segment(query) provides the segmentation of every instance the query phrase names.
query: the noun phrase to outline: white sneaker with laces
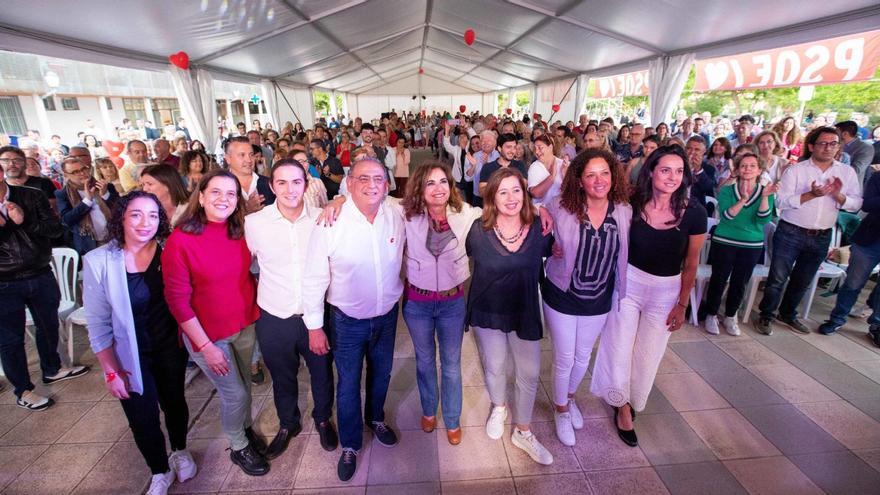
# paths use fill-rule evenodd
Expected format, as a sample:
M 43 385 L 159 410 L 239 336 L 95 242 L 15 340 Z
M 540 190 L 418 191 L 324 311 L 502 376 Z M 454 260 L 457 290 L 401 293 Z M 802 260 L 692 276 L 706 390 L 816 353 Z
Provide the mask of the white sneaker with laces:
M 714 335 L 719 335 L 720 333 L 718 320 L 716 315 L 710 315 L 706 317 L 704 323 L 704 327 L 707 333 Z
M 725 328 L 727 333 L 732 336 L 739 336 L 741 333 L 740 329 L 739 329 L 736 317 L 725 317 L 722 324 Z
M 187 449 L 172 452 L 169 458 L 169 463 L 173 471 L 176 475 L 177 481 L 181 483 L 193 478 L 197 472 L 197 466 L 191 454 Z
M 554 417 L 557 436 L 562 444 L 569 446 L 574 446 L 576 443 L 576 439 L 574 429 L 572 423 L 572 416 L 571 412 L 562 412 L 554 411 Z
M 515 427 L 511 438 L 512 444 L 524 451 L 536 462 L 543 465 L 549 465 L 553 463 L 553 456 L 537 439 L 530 431 L 522 431 Z
M 494 440 L 500 439 L 503 436 L 504 424 L 508 414 L 506 406 L 495 406 L 492 410 L 489 418 L 486 424 L 486 433 L 488 437 Z
M 174 471 L 169 469 L 168 472 L 161 474 L 156 474 L 152 476 L 150 486 L 145 495 L 166 495 L 169 488 L 175 479 L 175 475 Z
M 571 422 L 574 429 L 577 430 L 582 429 L 584 425 L 583 418 L 582 414 L 577 405 L 574 398 L 569 398 L 568 403 L 569 412 L 571 413 Z

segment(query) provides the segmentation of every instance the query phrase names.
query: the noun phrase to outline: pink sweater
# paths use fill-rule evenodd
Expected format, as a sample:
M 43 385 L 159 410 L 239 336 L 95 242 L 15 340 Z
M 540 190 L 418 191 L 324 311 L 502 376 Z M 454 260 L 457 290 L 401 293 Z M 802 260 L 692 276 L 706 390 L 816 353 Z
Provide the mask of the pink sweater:
M 244 238 L 233 240 L 228 237 L 226 224 L 209 222 L 201 235 L 188 234 L 177 228 L 169 237 L 162 255 L 162 267 L 166 298 L 170 311 L 177 321 L 181 323 L 197 317 L 211 341 L 217 341 L 233 335 L 254 322 L 259 316 L 254 279 L 249 271 L 251 256 Z

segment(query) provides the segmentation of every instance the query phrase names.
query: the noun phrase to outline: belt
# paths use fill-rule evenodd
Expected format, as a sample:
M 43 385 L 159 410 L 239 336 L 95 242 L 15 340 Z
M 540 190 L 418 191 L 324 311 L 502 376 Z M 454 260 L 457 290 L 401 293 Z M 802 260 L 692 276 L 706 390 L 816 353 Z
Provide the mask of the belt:
M 458 294 L 463 291 L 463 286 L 461 285 L 454 287 L 454 288 L 442 291 L 433 291 L 422 289 L 416 286 L 411 283 L 407 282 L 408 288 L 414 292 L 423 296 L 437 296 L 443 298 L 447 298 Z
M 783 223 L 804 233 L 808 236 L 819 236 L 823 235 L 830 234 L 832 230 L 831 228 L 825 229 L 809 229 L 805 228 L 784 220 L 780 220 L 780 223 Z

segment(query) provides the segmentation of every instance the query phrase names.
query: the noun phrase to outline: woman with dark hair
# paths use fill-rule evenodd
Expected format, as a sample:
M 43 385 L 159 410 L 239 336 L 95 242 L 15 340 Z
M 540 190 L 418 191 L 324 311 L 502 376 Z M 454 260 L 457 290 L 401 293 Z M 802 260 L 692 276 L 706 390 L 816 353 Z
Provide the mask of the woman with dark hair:
M 664 122 L 660 122 L 656 127 L 656 135 L 661 142 L 661 146 L 666 145 L 670 137 L 669 132 L 669 126 Z
M 206 153 L 206 150 L 204 145 L 201 141 L 197 140 L 193 140 L 190 144 L 190 150 L 193 151 L 199 151 L 205 153 Z
M 729 162 L 732 157 L 732 148 L 729 140 L 725 137 L 718 137 L 712 143 L 707 153 L 706 160 L 708 164 L 714 168 L 716 172 L 715 176 L 720 184 L 730 176 L 730 164 Z
M 696 276 L 699 255 L 707 229 L 707 214 L 703 206 L 689 199 L 689 188 L 694 179 L 684 152 L 679 146 L 662 146 L 650 156 L 641 170 L 631 202 L 633 210 L 625 283 L 626 294 L 619 304 L 619 310 L 610 314 L 608 326 L 600 342 L 591 382 L 591 392 L 613 407 L 615 426 L 621 439 L 629 446 L 636 446 L 638 442 L 632 423 L 635 413 L 644 409 L 671 332 L 678 330 L 685 321 L 685 311 Z
M 91 156 L 93 162 L 99 158 L 103 158 L 108 156 L 107 152 L 101 145 L 101 144 L 94 135 L 86 135 L 83 137 L 83 141 Z
M 166 214 L 170 219 L 172 227 L 176 226 L 181 217 L 186 210 L 188 195 L 178 171 L 172 166 L 167 164 L 146 166 L 139 177 L 139 184 L 142 190 L 155 195 L 159 200 Z
M 546 465 L 552 464 L 553 456 L 538 440 L 530 428 L 540 369 L 542 328 L 538 287 L 542 269 L 542 258 L 550 254 L 552 236 L 542 234 L 541 223 L 528 196 L 526 182 L 518 169 L 503 167 L 489 177 L 485 191 L 483 217 L 473 222 L 466 240 L 466 252 L 473 258 L 474 270 L 468 295 L 467 323 L 474 328 L 483 361 L 486 385 L 493 405 L 486 427 L 486 433 L 492 440 L 501 438 L 508 413 L 506 396 L 508 357 L 512 355 L 516 379 L 515 383 L 513 429 L 511 440 L 513 445 L 525 451 L 535 462 Z
M 179 173 L 183 181 L 187 195 L 192 192 L 200 181 L 201 177 L 211 169 L 211 162 L 204 152 L 195 150 L 191 150 L 183 154 L 180 160 Z
M 705 321 L 704 328 L 709 333 L 717 336 L 720 332 L 717 314 L 723 293 L 727 285 L 726 308 L 722 324 L 729 335 L 740 335 L 736 314 L 741 304 L 745 290 L 764 247 L 764 226 L 771 220 L 774 206 L 774 196 L 778 186 L 774 183 L 763 185 L 760 180 L 765 164 L 754 153 L 745 153 L 737 156 L 733 161 L 733 167 L 736 178 L 734 183 L 721 188 L 718 197 L 718 208 L 720 212 L 720 222 L 713 233 L 709 263 L 713 267 L 705 302 L 700 306 L 699 321 Z
M 181 483 L 195 476 L 197 467 L 187 448 L 186 438 L 189 414 L 185 398 L 185 376 L 187 353 L 179 346 L 177 325 L 166 304 L 160 262 L 162 251 L 160 243 L 170 232 L 169 220 L 155 195 L 140 191 L 133 191 L 116 203 L 108 224 L 109 242 L 85 255 L 83 273 L 85 313 L 91 346 L 103 369 L 108 393 L 120 401 L 138 448 L 152 473 L 151 485 L 147 493 L 151 495 L 164 495 L 176 477 Z M 163 413 L 172 452 L 167 458 L 165 437 L 160 427 L 160 406 Z
M 625 276 L 632 211 L 627 202 L 629 192 L 625 174 L 614 153 L 606 149 L 588 149 L 578 155 L 571 164 L 563 182 L 560 196 L 545 205 L 554 220 L 554 238 L 563 255 L 548 258 L 545 264 L 546 277 L 541 284 L 544 315 L 553 341 L 554 357 L 553 397 L 557 437 L 564 445 L 575 446 L 575 429 L 583 428 L 583 417 L 575 401 L 575 394 L 587 372 L 594 343 L 604 327 L 608 315 L 625 293 Z
M 165 293 L 169 308 L 180 326 L 184 343 L 191 357 L 217 389 L 220 399 L 220 414 L 222 428 L 230 443 L 230 459 L 248 475 L 257 476 L 266 474 L 270 468 L 263 455 L 267 443 L 254 431 L 251 411 L 250 366 L 255 341 L 254 324 L 259 315 L 254 278 L 250 272 L 251 256 L 244 237 L 244 202 L 240 200 L 241 186 L 232 173 L 225 170 L 214 170 L 202 177 L 178 226 L 168 239 L 162 258 Z
M 560 194 L 566 167 L 562 158 L 554 155 L 554 139 L 548 134 L 543 134 L 534 140 L 534 144 L 536 160 L 528 167 L 528 176 L 529 192 L 536 205 L 548 204 Z

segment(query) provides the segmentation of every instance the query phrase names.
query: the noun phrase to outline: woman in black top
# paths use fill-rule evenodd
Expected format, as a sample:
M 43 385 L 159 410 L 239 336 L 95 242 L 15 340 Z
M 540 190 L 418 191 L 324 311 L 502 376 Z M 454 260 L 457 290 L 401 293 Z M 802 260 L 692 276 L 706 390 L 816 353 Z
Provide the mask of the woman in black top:
M 679 146 L 662 146 L 648 158 L 639 174 L 631 204 L 633 209 L 626 274 L 626 293 L 617 312 L 612 311 L 599 346 L 591 384 L 591 391 L 602 398 L 614 408 L 615 425 L 622 440 L 630 446 L 637 446 L 637 440 L 632 424 L 636 412 L 644 409 L 671 332 L 679 329 L 684 322 L 689 294 L 694 284 L 699 256 L 707 228 L 707 214 L 702 205 L 688 200 L 688 189 L 693 179 L 685 154 Z
M 542 257 L 549 255 L 553 237 L 542 235 L 540 220 L 527 195 L 527 184 L 519 171 L 512 167 L 498 169 L 487 182 L 482 218 L 473 223 L 466 240 L 467 254 L 473 258 L 474 268 L 468 297 L 467 322 L 474 328 L 483 360 L 486 383 L 493 407 L 486 426 L 487 436 L 497 440 L 502 436 L 507 412 L 506 399 L 508 347 L 512 351 L 516 380 L 512 443 L 526 452 L 536 462 L 547 465 L 553 463 L 553 458 L 530 431 L 529 425 L 537 388 L 540 365 L 542 328 L 539 303 L 539 281 L 542 271 Z
M 111 395 L 120 400 L 137 445 L 153 474 L 149 494 L 165 494 L 176 476 L 181 483 L 195 476 L 196 466 L 191 455 L 186 449 L 186 435 L 189 416 L 184 394 L 184 384 L 187 354 L 179 344 L 178 327 L 167 306 L 160 263 L 161 251 L 159 241 L 167 236 L 170 229 L 167 216 L 155 195 L 140 191 L 132 191 L 116 204 L 107 226 L 110 242 L 88 253 L 84 259 L 84 303 L 91 345 L 105 373 L 106 386 Z M 171 457 L 167 458 L 165 438 L 160 427 L 159 406 L 164 412 L 172 452 Z

